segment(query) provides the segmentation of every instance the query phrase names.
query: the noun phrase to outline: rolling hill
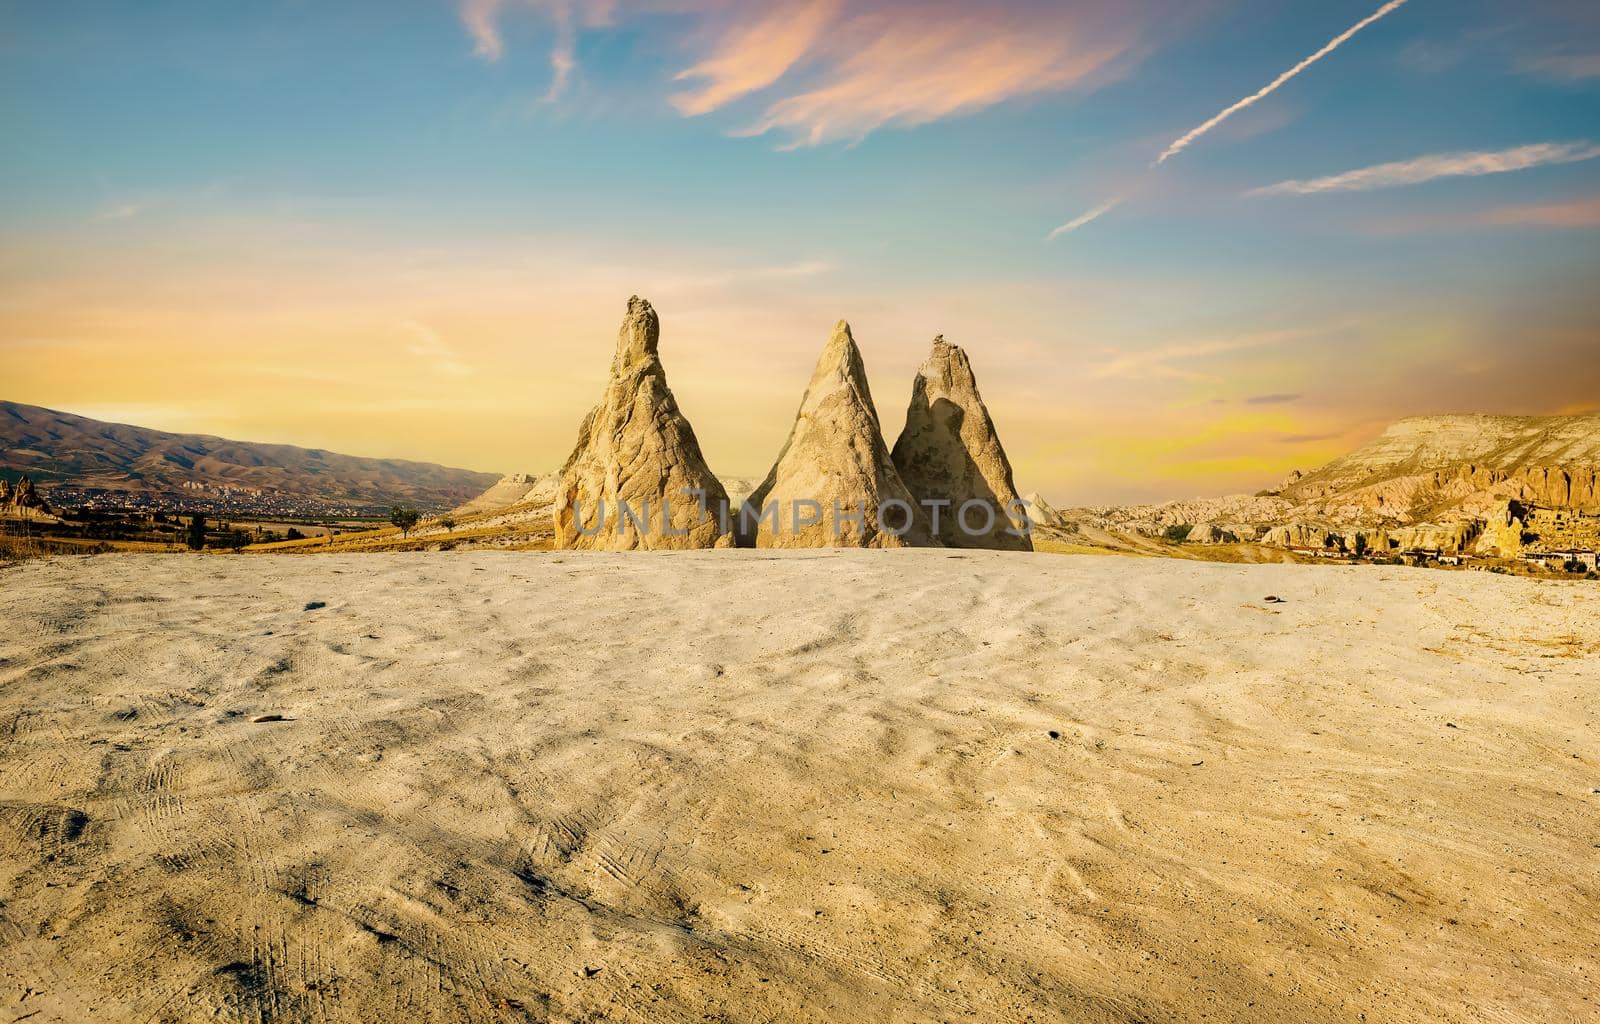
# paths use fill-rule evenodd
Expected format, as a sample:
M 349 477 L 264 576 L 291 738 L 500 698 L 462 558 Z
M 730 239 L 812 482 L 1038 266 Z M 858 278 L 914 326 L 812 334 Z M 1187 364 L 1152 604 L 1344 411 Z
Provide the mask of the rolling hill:
M 468 500 L 495 483 L 499 475 L 406 460 L 369 458 L 286 445 L 238 441 L 205 435 L 172 433 L 130 425 L 109 423 L 36 406 L 0 401 L 0 476 L 13 480 L 27 474 L 59 505 L 119 502 L 279 514 L 374 514 L 395 503 L 411 504 L 425 512 L 445 510 Z

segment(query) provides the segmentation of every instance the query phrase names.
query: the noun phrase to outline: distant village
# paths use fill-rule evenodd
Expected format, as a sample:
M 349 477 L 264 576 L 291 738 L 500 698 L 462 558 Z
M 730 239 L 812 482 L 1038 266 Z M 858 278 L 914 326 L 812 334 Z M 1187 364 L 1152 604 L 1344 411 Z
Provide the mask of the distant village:
M 389 505 L 380 503 L 359 503 L 331 500 L 258 488 L 212 486 L 199 482 L 183 482 L 181 492 L 144 492 L 58 486 L 50 491 L 50 501 L 57 509 L 104 513 L 169 513 L 245 517 L 270 517 L 291 519 L 372 518 L 386 516 Z

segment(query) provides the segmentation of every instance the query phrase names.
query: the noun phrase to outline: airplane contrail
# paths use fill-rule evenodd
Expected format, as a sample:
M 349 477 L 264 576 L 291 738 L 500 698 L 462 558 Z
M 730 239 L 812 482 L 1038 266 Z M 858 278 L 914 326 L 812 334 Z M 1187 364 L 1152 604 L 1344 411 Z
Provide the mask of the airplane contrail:
M 1103 203 L 1091 210 L 1053 229 L 1046 237 L 1046 241 L 1052 241 L 1061 235 L 1071 232 L 1089 223 L 1114 208 L 1123 201 L 1121 197 L 1117 197 Z
M 1407 0 L 1390 0 L 1376 11 L 1337 36 L 1316 52 L 1280 75 L 1269 84 L 1255 93 L 1240 100 L 1171 143 L 1155 162 L 1154 166 L 1162 163 L 1220 124 L 1233 114 L 1256 103 L 1346 42 L 1358 32 L 1402 6 Z

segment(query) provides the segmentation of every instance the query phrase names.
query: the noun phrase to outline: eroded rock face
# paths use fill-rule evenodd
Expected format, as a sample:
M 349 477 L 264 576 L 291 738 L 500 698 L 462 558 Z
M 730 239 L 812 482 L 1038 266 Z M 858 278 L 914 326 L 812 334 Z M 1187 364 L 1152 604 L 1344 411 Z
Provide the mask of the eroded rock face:
M 459 516 L 473 515 L 505 509 L 522 504 L 534 503 L 539 496 L 539 490 L 543 490 L 543 500 L 537 503 L 548 509 L 554 498 L 555 477 L 549 476 L 541 477 L 533 474 L 517 473 L 505 476 L 480 495 L 454 509 L 452 514 Z
M 748 498 L 738 520 L 742 545 L 773 548 L 938 546 L 918 505 L 897 471 L 884 442 L 862 361 L 848 324 L 841 320 L 836 326 L 817 363 L 790 434 L 768 475 Z M 859 512 L 859 519 L 843 518 Z
M 978 389 L 966 352 L 939 336 L 934 339 L 930 355 L 916 373 L 904 428 L 893 449 L 892 460 L 911 493 L 929 509 L 930 527 L 947 547 L 1032 550 L 1027 519 L 1013 481 L 1011 466 Z
M 14 486 L 0 479 L 0 506 L 14 511 L 25 510 L 49 514 L 49 506 L 38 493 L 30 477 L 23 475 Z
M 1417 520 L 1467 503 L 1486 507 L 1507 499 L 1561 508 L 1600 510 L 1600 415 L 1529 417 L 1452 415 L 1408 418 L 1392 425 L 1376 440 L 1283 487 L 1283 494 L 1298 505 L 1331 512 L 1352 508 Z
M 558 475 L 553 508 L 556 547 L 616 550 L 710 548 L 732 535 L 724 527 L 727 496 L 721 484 L 706 464 L 693 431 L 669 389 L 658 353 L 659 319 L 648 302 L 635 296 L 629 299 L 604 397 L 582 423 L 576 446 Z
M 1034 525 L 1053 527 L 1063 527 L 1067 521 L 1065 515 L 1046 500 L 1035 490 L 1024 497 L 1029 517 Z

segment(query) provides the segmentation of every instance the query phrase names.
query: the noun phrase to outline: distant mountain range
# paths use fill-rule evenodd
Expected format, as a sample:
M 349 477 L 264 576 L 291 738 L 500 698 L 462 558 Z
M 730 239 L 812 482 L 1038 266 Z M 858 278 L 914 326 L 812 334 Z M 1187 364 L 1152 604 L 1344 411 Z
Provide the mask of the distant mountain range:
M 0 476 L 13 481 L 27 474 L 57 507 L 109 505 L 227 511 L 250 514 L 311 515 L 373 514 L 395 503 L 410 504 L 427 513 L 449 509 L 486 490 L 499 475 L 405 460 L 367 458 L 287 445 L 246 442 L 205 435 L 172 433 L 135 426 L 109 423 L 44 408 L 0 400 Z

